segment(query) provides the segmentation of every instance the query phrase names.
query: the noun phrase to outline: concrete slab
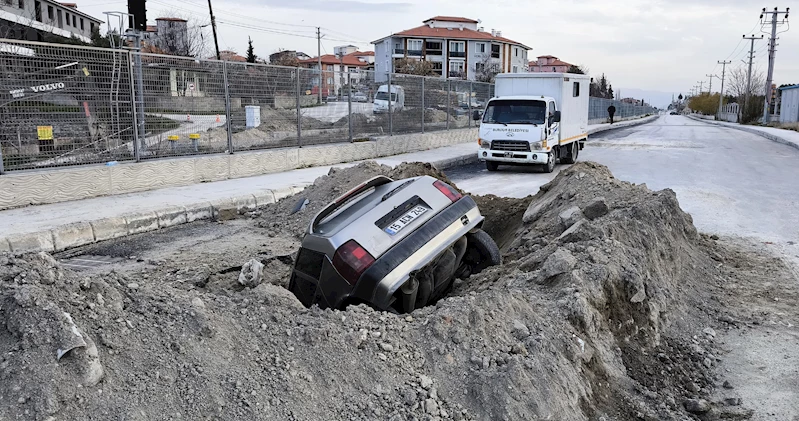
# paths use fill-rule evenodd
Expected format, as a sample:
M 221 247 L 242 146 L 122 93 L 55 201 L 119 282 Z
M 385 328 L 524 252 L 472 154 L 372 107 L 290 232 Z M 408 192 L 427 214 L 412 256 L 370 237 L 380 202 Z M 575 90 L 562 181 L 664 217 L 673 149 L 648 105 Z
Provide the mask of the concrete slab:
M 198 203 L 190 204 L 185 207 L 186 210 L 187 222 L 193 222 L 198 220 L 211 219 L 213 213 L 211 204 L 207 202 L 202 203 Z
M 164 228 L 182 224 L 186 223 L 187 221 L 186 209 L 183 207 L 172 207 L 170 208 L 160 209 L 155 212 L 157 216 L 159 228 Z
M 16 253 L 45 251 L 50 252 L 54 251 L 54 245 L 52 233 L 48 229 L 48 231 L 8 236 L 7 239 L 12 252 Z
M 129 235 L 146 232 L 157 230 L 159 227 L 159 222 L 157 214 L 154 212 L 147 212 L 125 215 Z
M 124 217 L 114 217 L 110 218 L 105 218 L 93 221 L 90 222 L 94 235 L 96 241 L 103 241 L 128 235 L 127 222 Z
M 52 234 L 55 251 L 60 251 L 88 244 L 95 242 L 92 226 L 89 222 L 78 222 L 57 227 L 52 230 Z
M 274 193 L 270 189 L 262 192 L 257 192 L 253 194 L 255 198 L 256 202 L 256 207 L 259 208 L 276 202 Z

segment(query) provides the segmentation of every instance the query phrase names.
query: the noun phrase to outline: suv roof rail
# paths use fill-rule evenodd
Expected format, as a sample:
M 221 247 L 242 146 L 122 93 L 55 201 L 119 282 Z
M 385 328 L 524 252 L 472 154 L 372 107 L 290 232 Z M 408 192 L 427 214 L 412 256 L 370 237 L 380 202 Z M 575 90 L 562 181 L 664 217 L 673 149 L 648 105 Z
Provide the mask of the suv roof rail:
M 328 205 L 319 212 L 312 221 L 309 232 L 313 233 L 323 219 L 330 215 L 351 201 L 351 199 L 368 190 L 379 186 L 393 182 L 394 180 L 388 177 L 380 175 L 368 180 L 344 194 Z

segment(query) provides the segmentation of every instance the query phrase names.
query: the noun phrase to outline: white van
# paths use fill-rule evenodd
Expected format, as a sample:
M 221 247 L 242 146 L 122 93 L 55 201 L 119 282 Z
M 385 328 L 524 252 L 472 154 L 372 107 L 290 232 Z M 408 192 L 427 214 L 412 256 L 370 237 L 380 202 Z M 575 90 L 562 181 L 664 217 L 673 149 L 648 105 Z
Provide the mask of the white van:
M 389 113 L 389 85 L 381 85 L 376 93 L 373 106 L 373 114 Z M 400 86 L 392 85 L 390 98 L 391 104 L 391 111 L 394 112 L 401 111 L 404 107 L 405 93 L 403 87 Z
M 500 164 L 519 165 L 540 165 L 545 172 L 553 172 L 557 163 L 574 163 L 588 136 L 589 77 L 585 75 L 558 73 L 511 73 L 497 75 L 495 88 L 496 96 L 489 101 L 484 112 L 479 130 L 478 158 L 486 163 L 488 171 L 495 171 Z M 480 120 L 479 114 L 475 112 L 473 119 Z

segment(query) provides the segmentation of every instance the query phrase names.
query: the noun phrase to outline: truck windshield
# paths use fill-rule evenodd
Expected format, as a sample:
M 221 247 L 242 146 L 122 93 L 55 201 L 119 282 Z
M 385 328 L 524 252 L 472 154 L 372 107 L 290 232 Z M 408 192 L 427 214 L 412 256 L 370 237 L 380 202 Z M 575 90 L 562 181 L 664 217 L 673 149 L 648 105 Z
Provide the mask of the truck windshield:
M 389 100 L 388 92 L 377 92 L 377 93 L 375 97 L 376 100 Z M 391 101 L 396 101 L 397 97 L 397 93 L 392 93 L 391 96 Z
M 546 103 L 544 101 L 532 100 L 495 100 L 490 102 L 484 114 L 483 123 L 492 124 L 545 124 Z

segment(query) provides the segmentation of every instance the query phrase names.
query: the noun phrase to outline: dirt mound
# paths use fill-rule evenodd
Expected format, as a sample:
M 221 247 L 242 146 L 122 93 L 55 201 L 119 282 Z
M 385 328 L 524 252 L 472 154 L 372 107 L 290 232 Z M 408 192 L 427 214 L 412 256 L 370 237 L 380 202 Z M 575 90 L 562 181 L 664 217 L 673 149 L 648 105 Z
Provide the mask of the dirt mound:
M 477 198 L 487 219 L 486 228 L 505 245 L 505 264 L 460 282 L 450 297 L 404 316 L 381 313 L 362 306 L 340 311 L 306 309 L 274 278 L 288 271 L 286 256 L 259 260 L 266 265 L 262 278 L 257 275 L 261 266 L 239 256 L 223 284 L 207 273 L 205 283 L 196 281 L 196 268 L 170 266 L 169 260 L 134 272 L 83 276 L 63 269 L 49 255 L 0 256 L 0 419 L 289 419 L 405 420 L 410 419 L 593 419 L 683 420 L 690 417 L 686 407 L 708 419 L 731 414 L 708 400 L 717 382 L 708 374 L 718 355 L 702 311 L 689 313 L 685 309 L 712 309 L 698 284 L 722 284 L 737 276 L 734 270 L 716 268 L 725 251 L 698 234 L 670 190 L 655 192 L 614 179 L 605 167 L 579 163 L 562 172 L 531 199 Z M 384 174 L 398 178 L 426 174 L 446 178 L 432 167 L 412 163 L 393 169 L 368 162 L 353 168 L 332 170 L 301 194 L 310 201 L 303 211 L 290 215 L 299 197 L 287 198 L 266 208 L 254 222 L 266 228 L 270 238 L 295 240 L 306 228 L 310 217 L 335 197 L 374 175 Z

